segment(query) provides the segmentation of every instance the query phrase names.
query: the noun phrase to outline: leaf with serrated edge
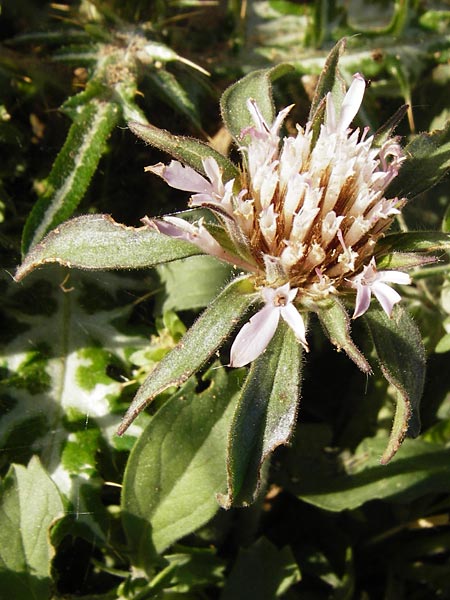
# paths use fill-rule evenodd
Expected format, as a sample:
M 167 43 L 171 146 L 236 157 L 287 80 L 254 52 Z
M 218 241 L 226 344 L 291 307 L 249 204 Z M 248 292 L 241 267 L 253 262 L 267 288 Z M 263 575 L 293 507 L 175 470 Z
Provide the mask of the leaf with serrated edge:
M 108 215 L 85 215 L 68 221 L 49 233 L 43 241 L 32 249 L 16 272 L 15 280 L 20 281 L 35 268 L 47 263 L 58 263 L 64 266 L 90 270 L 115 269 L 134 269 L 145 268 L 203 253 L 199 247 L 186 241 L 166 236 L 147 226 L 139 228 L 128 227 L 117 223 Z
M 407 232 L 398 232 L 387 235 L 379 240 L 375 248 L 375 256 L 380 256 L 381 260 L 385 254 L 393 252 L 405 252 L 409 253 L 416 252 L 431 252 L 446 251 L 450 250 L 450 233 L 434 231 L 430 232 L 416 232 L 411 231 Z
M 346 353 L 361 370 L 366 373 L 371 373 L 371 367 L 363 355 L 356 346 L 353 341 L 350 334 L 350 320 L 347 312 L 341 302 L 336 297 L 316 306 L 315 309 L 318 315 L 323 328 L 331 343 L 336 346 L 338 350 L 343 349 Z
M 139 389 L 118 430 L 118 435 L 122 435 L 138 415 L 151 401 L 154 397 L 169 387 L 175 385 L 181 385 L 209 359 L 229 335 L 244 313 L 252 303 L 254 299 L 252 284 L 245 278 L 238 278 L 229 284 L 201 315 L 188 331 L 176 347 L 160 361 L 155 369 Z
M 70 217 L 83 197 L 105 148 L 106 140 L 117 122 L 121 111 L 117 104 L 93 99 L 84 106 L 73 123 L 63 147 L 57 157 L 46 182 L 45 192 L 38 200 L 30 214 L 24 227 L 22 247 L 24 253 L 41 240 L 48 231 Z
M 131 131 L 146 142 L 155 147 L 167 153 L 184 164 L 193 168 L 204 175 L 206 175 L 203 167 L 202 160 L 210 157 L 214 158 L 222 170 L 224 181 L 228 181 L 239 176 L 239 172 L 236 166 L 227 158 L 215 150 L 207 144 L 193 138 L 174 135 L 165 130 L 159 129 L 153 125 L 130 121 L 128 125 Z
M 272 87 L 271 82 L 293 69 L 292 65 L 280 64 L 275 67 L 254 71 L 243 78 L 228 88 L 221 97 L 221 110 L 223 120 L 227 128 L 232 135 L 236 143 L 241 144 L 240 136 L 243 129 L 254 124 L 252 120 L 246 104 L 248 99 L 254 99 L 266 122 L 270 125 L 274 119 L 274 108 L 272 96 Z
M 0 529 L 0 585 L 2 597 L 18 600 L 27 600 L 31 598 L 50 598 L 51 580 L 50 582 L 51 562 L 54 552 L 48 537 L 50 525 L 64 514 L 64 507 L 56 486 L 42 467 L 38 458 L 33 456 L 27 467 L 20 465 L 12 465 L 2 484 L 1 490 L 0 513 L 2 525 Z
M 151 565 L 155 549 L 158 554 L 179 539 L 197 529 L 211 518 L 219 508 L 215 497 L 216 493 L 226 489 L 226 441 L 242 374 L 235 370 L 228 373 L 223 369 L 211 369 L 204 380 L 209 383 L 208 388 L 199 393 L 195 392 L 197 382 L 193 378 L 158 411 L 140 437 L 131 452 L 125 472 L 122 497 L 122 519 L 133 557 L 133 567 L 147 568 Z
M 419 405 L 423 390 L 425 373 L 425 353 L 420 333 L 411 317 L 401 306 L 396 305 L 390 319 L 383 310 L 373 307 L 365 313 L 364 318 L 370 332 L 383 375 L 387 380 L 397 391 L 397 405 L 389 443 L 381 459 L 382 464 L 389 462 L 399 448 L 407 432 L 414 436 L 420 432 Z
M 300 397 L 302 348 L 291 329 L 282 321 L 265 352 L 256 359 L 252 364 L 241 393 L 230 431 L 227 466 L 228 474 L 228 494 L 217 497 L 224 509 L 233 506 L 246 506 L 253 502 L 260 486 L 260 472 L 263 462 L 276 447 L 288 443 L 295 425 Z

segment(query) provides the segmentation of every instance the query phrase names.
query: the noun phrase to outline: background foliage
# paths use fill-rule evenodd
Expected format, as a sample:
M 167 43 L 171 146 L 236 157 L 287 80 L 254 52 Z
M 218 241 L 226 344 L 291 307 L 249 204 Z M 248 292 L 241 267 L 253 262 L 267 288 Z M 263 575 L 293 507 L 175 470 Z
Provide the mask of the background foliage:
M 138 225 L 143 215 L 158 215 L 184 208 L 187 199 L 142 171 L 164 156 L 136 140 L 125 124 L 131 119 L 209 141 L 222 152 L 231 144 L 220 124 L 218 99 L 225 88 L 244 73 L 288 61 L 296 68 L 277 82 L 276 99 L 279 107 L 295 102 L 291 123 L 306 121 L 315 81 L 328 51 L 344 34 L 350 39 L 341 64 L 345 78 L 358 70 L 373 81 L 364 103 L 363 121 L 375 130 L 405 101 L 411 108 L 398 130 L 407 142 L 418 132 L 443 128 L 448 117 L 450 11 L 446 2 L 394 0 L 307 2 L 276 0 L 212 2 L 189 0 L 162 2 L 95 0 L 61 4 L 23 0 L 0 2 L 3 34 L 0 56 L 0 240 L 2 248 L 1 405 L 0 598 L 189 598 L 449 598 L 450 557 L 450 409 L 448 355 L 450 348 L 450 287 L 444 255 L 426 282 L 418 278 L 407 299 L 428 351 L 428 371 L 421 411 L 422 436 L 406 442 L 389 466 L 378 464 L 391 426 L 394 392 L 378 373 L 368 379 L 326 341 L 315 323 L 311 324 L 311 346 L 296 434 L 291 447 L 278 449 L 264 473 L 264 487 L 257 503 L 248 509 L 220 510 L 214 492 L 226 490 L 225 441 L 244 371 L 228 371 L 215 362 L 179 389 L 163 392 L 121 439 L 114 433 L 138 386 L 228 280 L 228 269 L 200 255 L 148 271 L 83 273 L 52 267 L 36 272 L 18 286 L 10 278 L 22 254 L 49 230 L 72 215 L 103 212 L 128 225 Z M 450 231 L 447 180 L 409 203 L 397 228 Z M 353 328 L 361 348 L 367 346 L 367 332 Z

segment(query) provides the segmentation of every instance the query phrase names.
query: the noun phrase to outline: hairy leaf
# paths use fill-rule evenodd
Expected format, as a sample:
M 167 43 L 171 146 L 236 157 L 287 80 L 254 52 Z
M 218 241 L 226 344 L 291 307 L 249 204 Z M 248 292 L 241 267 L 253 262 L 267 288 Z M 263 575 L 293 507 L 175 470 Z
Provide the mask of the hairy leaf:
M 42 467 L 38 458 L 33 456 L 27 467 L 20 465 L 12 465 L 1 486 L 0 513 L 1 524 L 0 531 L 0 585 L 2 597 L 18 600 L 40 599 L 50 597 L 51 583 L 51 561 L 54 551 L 49 541 L 49 529 L 56 518 L 63 516 L 64 507 L 56 486 Z
M 165 130 L 159 129 L 152 125 L 134 121 L 130 121 L 128 125 L 131 131 L 146 142 L 159 149 L 167 153 L 184 164 L 192 167 L 202 174 L 206 175 L 203 167 L 202 160 L 209 157 L 214 158 L 223 171 L 224 181 L 231 180 L 239 175 L 238 169 L 231 161 L 207 144 L 193 138 L 174 135 Z
M 337 298 L 333 298 L 325 303 L 318 305 L 316 310 L 323 328 L 331 343 L 336 346 L 338 350 L 343 349 L 346 353 L 361 370 L 366 373 L 371 373 L 371 368 L 364 356 L 355 345 L 350 334 L 350 320 L 347 312 L 342 304 Z
M 209 372 L 204 381 L 209 384 L 206 390 L 196 394 L 196 382 L 193 378 L 157 412 L 132 450 L 125 473 L 122 497 L 122 518 L 132 555 L 134 567 L 149 568 L 155 558 L 154 552 L 160 553 L 175 541 L 197 529 L 211 518 L 219 508 L 215 494 L 226 489 L 226 440 L 239 386 L 240 373 L 236 371 L 227 374 L 222 368 Z
M 407 432 L 416 437 L 420 432 L 419 405 L 423 390 L 425 374 L 425 353 L 420 333 L 411 317 L 403 308 L 397 305 L 394 309 L 390 319 L 382 309 L 372 307 L 364 316 L 372 338 L 381 369 L 388 382 L 397 389 L 397 403 L 393 426 L 388 446 L 381 459 L 381 464 L 387 464 L 398 450 Z
M 228 88 L 221 97 L 221 106 L 222 116 L 224 123 L 238 145 L 242 144 L 241 134 L 242 130 L 249 126 L 254 125 L 247 107 L 247 100 L 254 99 L 266 122 L 271 125 L 274 119 L 274 108 L 272 96 L 272 87 L 271 82 L 288 72 L 293 68 L 289 65 L 282 64 L 272 68 L 254 71 L 243 78 Z
M 435 131 L 431 133 L 422 133 L 416 136 L 404 149 L 405 153 L 408 158 L 403 165 L 398 174 L 386 191 L 386 197 L 403 197 L 414 198 L 432 187 L 444 177 L 450 168 L 450 120 L 444 129 Z
M 71 216 L 83 197 L 105 148 L 106 140 L 116 124 L 120 114 L 120 110 L 117 104 L 93 98 L 81 109 L 71 127 L 65 143 L 59 154 L 45 183 L 45 191 L 35 205 L 28 218 L 23 232 L 22 249 L 24 254 L 42 239 L 47 232 L 58 225 Z
M 295 424 L 300 397 L 302 348 L 291 329 L 282 320 L 275 335 L 264 353 L 253 362 L 242 390 L 230 432 L 227 466 L 228 472 L 228 493 L 219 500 L 224 507 L 249 505 L 254 501 L 260 486 L 260 471 L 263 463 L 276 447 L 289 442 Z
M 58 263 L 64 266 L 88 270 L 144 268 L 202 253 L 199 247 L 183 240 L 179 240 L 162 234 L 146 226 L 139 228 L 128 227 L 117 223 L 108 215 L 85 215 L 68 221 L 49 233 L 43 241 L 32 249 L 16 272 L 15 280 L 20 281 L 35 268 L 47 263 Z
M 122 435 L 138 415 L 151 401 L 154 397 L 169 387 L 175 385 L 181 385 L 211 357 L 229 335 L 243 314 L 249 307 L 253 301 L 252 286 L 249 281 L 244 278 L 239 278 L 229 284 L 201 315 L 175 348 L 165 356 L 139 389 L 118 430 L 118 434 Z

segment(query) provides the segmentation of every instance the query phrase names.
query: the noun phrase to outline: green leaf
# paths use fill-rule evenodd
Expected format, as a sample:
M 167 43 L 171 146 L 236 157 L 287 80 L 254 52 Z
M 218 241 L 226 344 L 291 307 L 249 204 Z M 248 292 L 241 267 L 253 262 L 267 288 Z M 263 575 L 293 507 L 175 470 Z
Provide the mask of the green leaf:
M 238 321 L 253 302 L 253 286 L 246 278 L 238 278 L 229 284 L 201 315 L 175 348 L 165 356 L 139 389 L 118 430 L 118 435 L 122 435 L 138 415 L 151 401 L 154 397 L 169 387 L 175 385 L 181 385 L 210 358 L 230 334 Z
M 331 443 L 331 439 L 316 448 L 309 442 L 317 437 L 317 425 L 299 426 L 296 438 L 300 445 L 291 449 L 292 455 L 288 461 L 288 478 L 284 484 L 301 499 L 322 509 L 332 511 L 353 510 L 372 500 L 389 500 L 407 503 L 430 494 L 448 494 L 450 490 L 450 450 L 421 440 L 405 440 L 399 451 L 388 465 L 379 465 L 379 458 L 387 442 L 387 438 L 381 437 L 365 439 L 352 455 L 338 461 L 334 466 L 334 472 L 330 468 L 330 457 L 324 456 L 323 446 Z
M 203 308 L 213 301 L 216 296 L 229 280 L 232 270 L 230 266 L 210 256 L 195 256 L 186 260 L 182 260 L 158 266 L 157 271 L 165 290 L 156 299 L 155 313 L 162 313 L 168 310 L 182 311 Z M 194 280 L 196 285 L 191 285 Z
M 109 215 L 85 215 L 68 221 L 49 233 L 43 241 L 32 249 L 16 272 L 15 280 L 20 281 L 34 269 L 47 263 L 58 263 L 64 266 L 88 270 L 117 269 L 132 269 L 145 268 L 203 253 L 198 247 L 188 242 L 164 235 L 146 226 L 139 228 L 128 227 L 115 222 Z
M 117 104 L 93 98 L 79 112 L 69 131 L 68 136 L 59 154 L 45 183 L 45 191 L 33 208 L 24 227 L 22 249 L 24 253 L 41 240 L 47 232 L 71 216 L 83 197 L 106 146 L 106 140 L 118 121 L 120 110 Z
M 415 137 L 404 149 L 405 153 L 408 158 L 403 165 L 398 175 L 389 186 L 385 194 L 387 198 L 398 197 L 414 198 L 437 184 L 446 174 L 450 167 L 450 121 L 445 128 L 431 133 L 422 133 Z
M 221 505 L 226 508 L 233 506 L 247 506 L 255 500 L 260 484 L 260 470 L 265 459 L 280 445 L 288 443 L 295 425 L 300 397 L 302 348 L 290 327 L 282 320 L 275 334 L 265 352 L 253 362 L 242 390 L 230 432 L 228 455 L 228 494 L 220 498 Z
M 291 586 L 301 580 L 300 572 L 294 556 L 290 548 L 286 546 L 280 550 L 265 538 L 261 538 L 248 548 L 241 549 L 235 563 L 227 580 L 220 600 L 247 600 L 254 597 L 260 600 L 272 600 L 283 596 Z
M 321 72 L 311 105 L 308 120 L 314 123 L 314 130 L 323 119 L 324 107 L 320 107 L 328 92 L 333 92 L 337 95 L 341 96 L 338 105 L 342 102 L 342 98 L 345 92 L 343 86 L 343 81 L 339 75 L 338 64 L 346 46 L 346 38 L 342 38 L 333 48 L 327 57 L 323 68 Z
M 241 373 L 234 371 L 227 374 L 224 369 L 211 370 L 205 379 L 209 384 L 206 390 L 195 393 L 196 380 L 192 379 L 157 412 L 135 445 L 130 455 L 124 478 L 122 501 L 122 519 L 129 545 L 134 567 L 150 568 L 155 558 L 155 552 L 160 553 L 174 542 L 205 524 L 219 510 L 215 494 L 226 489 L 226 440 L 235 404 L 235 396 L 239 388 Z
M 284 64 L 280 64 L 275 67 L 254 71 L 250 73 L 227 89 L 223 94 L 221 100 L 221 110 L 224 123 L 238 145 L 242 144 L 241 132 L 245 128 L 254 124 L 247 106 L 247 99 L 254 99 L 262 115 L 268 124 L 271 125 L 275 117 L 271 83 L 294 68 L 290 65 Z
M 33 457 L 27 467 L 20 465 L 12 465 L 1 486 L 0 517 L 2 525 L 0 529 L 0 585 L 2 597 L 17 600 L 25 600 L 47 598 L 51 597 L 51 562 L 54 552 L 49 540 L 49 530 L 53 522 L 64 514 L 64 506 L 55 485 L 42 467 L 38 458 Z
M 171 73 L 164 69 L 158 69 L 157 71 L 148 73 L 147 75 L 152 83 L 155 92 L 159 92 L 163 99 L 168 105 L 173 107 L 177 112 L 188 117 L 198 130 L 201 130 L 201 122 L 196 105 L 189 97 L 185 89 L 180 84 L 176 77 Z
M 230 180 L 239 176 L 239 172 L 237 168 L 231 161 L 207 144 L 196 139 L 187 137 L 174 135 L 165 130 L 159 129 L 149 124 L 145 124 L 133 121 L 127 123 L 131 131 L 146 142 L 159 149 L 169 154 L 186 165 L 190 166 L 204 175 L 206 175 L 203 167 L 202 160 L 209 157 L 213 157 L 217 162 L 223 173 L 223 178 L 225 182 Z
M 323 328 L 331 343 L 337 347 L 339 352 L 342 348 L 346 353 L 361 370 L 366 373 L 371 373 L 371 368 L 364 356 L 356 346 L 353 341 L 350 334 L 350 320 L 347 312 L 342 304 L 336 297 L 319 305 L 317 305 L 315 309 L 318 315 Z
M 372 338 L 379 363 L 384 376 L 387 380 L 397 391 L 397 403 L 393 426 L 388 446 L 382 456 L 381 463 L 385 464 L 390 461 L 399 448 L 407 431 L 411 436 L 417 436 L 420 430 L 419 405 L 423 390 L 425 374 L 425 353 L 420 333 L 413 320 L 403 308 L 397 305 L 394 309 L 390 319 L 381 308 L 372 307 L 364 316 Z
M 427 232 L 411 231 L 409 232 L 398 232 L 387 235 L 378 241 L 375 250 L 375 255 L 381 257 L 380 263 L 377 260 L 378 266 L 383 261 L 393 260 L 397 252 L 404 252 L 408 253 L 415 252 L 440 252 L 450 250 L 450 233 L 435 231 Z M 395 255 L 391 258 L 384 259 L 384 255 L 391 253 Z

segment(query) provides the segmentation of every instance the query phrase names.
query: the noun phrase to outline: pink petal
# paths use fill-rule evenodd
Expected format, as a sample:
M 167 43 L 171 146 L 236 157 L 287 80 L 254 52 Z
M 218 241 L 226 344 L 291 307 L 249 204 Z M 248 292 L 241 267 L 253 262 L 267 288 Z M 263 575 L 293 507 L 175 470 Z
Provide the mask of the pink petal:
M 149 171 L 163 178 L 170 187 L 184 191 L 196 192 L 200 193 L 211 194 L 213 190 L 211 184 L 202 176 L 189 166 L 183 166 L 179 161 L 171 161 L 169 165 L 165 165 L 162 163 L 146 167 L 144 171 Z
M 263 353 L 273 336 L 277 328 L 280 315 L 280 308 L 267 304 L 246 323 L 241 329 L 234 340 L 230 353 L 230 367 L 240 367 L 249 363 L 254 360 Z
M 356 283 L 357 295 L 356 293 L 355 309 L 352 318 L 355 319 L 359 317 L 366 312 L 369 307 L 370 303 L 371 295 L 371 291 L 369 287 L 358 283 Z
M 373 292 L 386 314 L 390 317 L 392 312 L 393 306 L 401 300 L 401 296 L 392 288 L 386 284 L 378 281 L 371 286 Z
M 345 132 L 358 112 L 362 102 L 366 86 L 364 78 L 358 72 L 353 76 L 353 80 L 345 96 L 341 107 L 338 127 L 340 131 Z
M 302 317 L 298 311 L 293 304 L 290 303 L 285 306 L 281 308 L 281 316 L 291 328 L 294 332 L 297 339 L 304 347 L 308 352 L 309 348 L 306 339 L 306 331 L 304 322 Z
M 377 276 L 377 280 L 383 282 L 388 282 L 406 285 L 411 284 L 411 279 L 409 275 L 405 273 L 398 271 L 394 271 L 390 270 L 388 271 L 379 271 Z

